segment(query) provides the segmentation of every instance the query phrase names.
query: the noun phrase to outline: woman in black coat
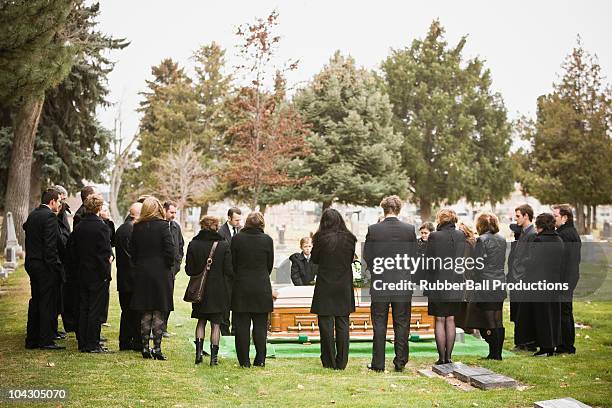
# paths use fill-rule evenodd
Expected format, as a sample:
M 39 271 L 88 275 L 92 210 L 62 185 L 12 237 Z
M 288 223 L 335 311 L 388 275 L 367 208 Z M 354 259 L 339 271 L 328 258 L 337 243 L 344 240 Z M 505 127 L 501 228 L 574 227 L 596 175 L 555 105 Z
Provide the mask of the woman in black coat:
M 165 314 L 173 309 L 173 274 L 171 269 L 174 263 L 174 244 L 169 227 L 169 223 L 165 220 L 163 207 L 156 197 L 149 196 L 144 200 L 140 216 L 135 222 L 130 243 L 130 252 L 133 263 L 134 289 L 131 304 L 131 309 L 142 313 L 141 324 L 141 334 L 143 345 L 142 358 L 152 358 L 160 360 L 167 360 L 161 351 L 162 331 Z M 152 331 L 153 335 L 154 349 L 149 348 L 149 335 Z
M 355 311 L 355 301 L 353 288 L 352 264 L 355 252 L 356 238 L 347 228 L 341 215 L 336 209 L 326 209 L 322 215 L 319 228 L 313 238 L 312 258 L 314 263 L 319 265 L 311 309 L 311 313 L 317 314 L 320 334 L 321 356 L 323 368 L 344 369 L 348 363 L 349 343 L 349 314 Z
M 445 262 L 449 257 L 454 265 L 465 260 L 467 240 L 463 232 L 454 228 L 458 220 L 455 210 L 450 209 L 441 209 L 437 215 L 437 230 L 429 235 L 426 251 L 427 271 L 429 284 L 446 283 L 452 284 L 464 282 L 463 270 L 449 266 L 450 262 Z M 435 337 L 439 358 L 436 364 L 450 363 L 456 335 L 456 327 L 454 317 L 461 312 L 464 295 L 463 291 L 443 290 L 429 290 L 427 294 L 428 298 L 428 314 L 435 317 Z
M 201 230 L 188 245 L 185 269 L 188 276 L 195 276 L 202 273 L 209 258 L 213 244 L 217 243 L 212 258 L 212 262 L 208 272 L 201 302 L 192 304 L 192 312 L 191 317 L 198 319 L 196 330 L 196 351 L 195 364 L 202 363 L 203 341 L 207 320 L 211 323 L 210 341 L 211 345 L 211 354 L 210 366 L 218 365 L 218 358 L 220 335 L 220 324 L 222 323 L 224 311 L 229 310 L 230 304 L 230 298 L 229 291 L 233 274 L 231 254 L 229 243 L 217 232 L 219 225 L 219 218 L 205 215 L 200 221 Z
M 490 213 L 483 213 L 477 218 L 476 227 L 479 236 L 476 243 L 475 258 L 482 262 L 482 268 L 476 267 L 471 270 L 471 277 L 477 285 L 488 285 L 488 290 L 474 291 L 470 294 L 470 301 L 467 307 L 467 313 L 464 328 L 478 329 L 481 335 L 489 345 L 489 353 L 487 359 L 502 360 L 502 350 L 505 334 L 502 317 L 503 302 L 506 297 L 506 292 L 498 286 L 498 289 L 494 289 L 494 284 L 504 284 L 506 280 L 504 270 L 506 249 L 507 245 L 504 237 L 499 234 L 499 222 L 496 216 Z
M 527 302 L 521 304 L 517 318 L 525 322 L 521 327 L 521 332 L 514 334 L 533 342 L 541 348 L 533 356 L 542 357 L 554 355 L 554 350 L 561 342 L 561 307 L 557 291 L 528 291 L 529 298 Z M 545 280 L 550 283 L 562 282 L 562 275 L 564 268 L 564 243 L 555 230 L 555 220 L 552 214 L 544 213 L 536 216 L 535 225 L 538 234 L 533 242 L 528 269 L 524 281 L 532 283 Z
M 262 213 L 254 212 L 247 217 L 244 228 L 232 238 L 231 245 L 232 261 L 234 273 L 231 308 L 233 313 L 235 333 L 235 346 L 238 360 L 241 367 L 251 367 L 249 352 L 250 343 L 249 328 L 253 324 L 252 335 L 256 351 L 254 366 L 265 366 L 268 318 L 268 314 L 273 310 L 272 288 L 269 275 L 272 271 L 274 263 L 274 250 L 272 238 L 264 233 L 265 223 Z
M 100 330 L 106 310 L 111 274 L 111 258 L 112 254 L 109 228 L 98 215 L 103 205 L 103 198 L 97 194 L 91 194 L 84 202 L 85 211 L 79 223 L 75 228 L 70 239 L 72 258 L 79 273 L 79 317 L 77 333 L 79 350 L 83 352 L 98 353 L 108 352 L 108 350 L 100 346 Z

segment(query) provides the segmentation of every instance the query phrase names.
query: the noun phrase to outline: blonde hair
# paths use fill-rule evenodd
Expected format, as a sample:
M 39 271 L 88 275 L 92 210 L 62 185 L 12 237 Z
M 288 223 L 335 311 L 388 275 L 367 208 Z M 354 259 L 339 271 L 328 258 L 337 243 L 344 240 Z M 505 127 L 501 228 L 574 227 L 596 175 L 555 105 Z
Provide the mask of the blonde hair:
M 218 230 L 219 224 L 220 222 L 218 217 L 216 217 L 207 215 L 201 218 L 199 223 L 201 228 L 205 230 L 216 232 Z
M 104 204 L 103 197 L 99 194 L 91 194 L 84 200 L 84 207 L 86 212 L 92 214 L 98 214 L 102 208 Z
M 301 248 L 308 242 L 310 242 L 312 245 L 312 239 L 309 235 L 308 237 L 304 237 L 300 239 L 299 244 L 300 248 Z
M 457 226 L 459 230 L 461 230 L 464 234 L 468 243 L 473 246 L 475 245 L 476 241 L 476 239 L 474 231 L 467 225 L 462 222 L 459 222 Z
M 439 225 L 443 224 L 448 222 L 457 223 L 458 219 L 456 212 L 453 209 L 449 208 L 444 208 L 439 211 L 436 216 L 436 223 Z
M 163 207 L 161 203 L 158 199 L 153 196 L 147 196 L 142 204 L 142 206 L 140 215 L 136 221 L 136 223 L 158 219 L 165 220 L 165 216 Z

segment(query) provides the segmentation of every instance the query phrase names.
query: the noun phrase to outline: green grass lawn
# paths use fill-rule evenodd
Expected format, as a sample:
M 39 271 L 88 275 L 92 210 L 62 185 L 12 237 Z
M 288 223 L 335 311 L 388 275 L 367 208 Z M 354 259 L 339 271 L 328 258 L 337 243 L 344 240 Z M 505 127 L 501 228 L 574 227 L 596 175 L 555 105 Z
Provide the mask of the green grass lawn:
M 463 391 L 438 378 L 429 379 L 418 375 L 417 370 L 431 365 L 431 358 L 411 358 L 405 373 L 371 373 L 365 368 L 368 358 L 350 358 L 347 370 L 340 372 L 322 369 L 318 358 L 283 358 L 269 359 L 265 368 L 239 369 L 234 359 L 222 359 L 216 368 L 208 367 L 208 360 L 196 367 L 193 363 L 193 348 L 188 339 L 193 337 L 194 322 L 190 317 L 190 305 L 181 301 L 187 277 L 180 273 L 175 293 L 175 311 L 170 319 L 169 330 L 177 334 L 162 343 L 169 360 L 164 362 L 144 360 L 136 352 L 117 352 L 106 356 L 78 353 L 73 333 L 65 342 L 67 351 L 46 352 L 39 350 L 24 350 L 24 343 L 29 287 L 28 278 L 23 268 L 19 268 L 0 288 L 0 389 L 21 388 L 67 389 L 70 395 L 66 401 L 41 403 L 40 406 L 102 407 L 115 406 L 149 407 L 260 406 L 289 406 L 304 407 L 327 406 L 482 407 L 532 407 L 534 401 L 570 396 L 593 406 L 612 407 L 612 393 L 610 369 L 612 353 L 612 303 L 585 302 L 574 305 L 576 321 L 593 326 L 589 329 L 577 329 L 577 355 L 538 359 L 526 354 L 518 354 L 501 362 L 478 360 L 478 356 L 461 357 L 461 362 L 480 365 L 515 378 L 525 385 L 518 390 Z M 108 338 L 110 348 L 116 350 L 120 311 L 113 281 L 109 317 L 110 328 L 103 328 L 103 335 Z M 506 349 L 512 345 L 513 325 L 507 322 Z M 0 401 L 0 406 L 26 406 L 26 404 L 6 404 Z

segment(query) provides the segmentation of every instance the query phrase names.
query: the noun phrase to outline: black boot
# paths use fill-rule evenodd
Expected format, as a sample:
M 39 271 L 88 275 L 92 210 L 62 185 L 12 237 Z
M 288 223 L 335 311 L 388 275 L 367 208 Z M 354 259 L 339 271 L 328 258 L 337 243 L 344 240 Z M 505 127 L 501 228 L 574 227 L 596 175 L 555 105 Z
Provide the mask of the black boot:
M 168 359 L 167 358 L 161 351 L 161 349 L 160 347 L 156 347 L 151 350 L 151 356 L 156 360 L 160 360 L 164 361 Z
M 199 338 L 196 338 L 195 343 L 196 347 L 195 364 L 199 364 L 201 363 L 203 358 L 202 359 L 203 353 L 202 354 L 203 348 L 203 339 Z
M 496 344 L 494 338 L 494 329 L 479 329 L 481 336 L 487 343 L 489 347 L 489 352 L 487 356 L 482 359 L 492 359 L 494 355 L 495 345 Z
M 219 346 L 217 345 L 212 345 L 211 343 L 211 349 L 210 366 L 214 366 L 218 365 L 218 358 Z
M 496 360 L 502 360 L 503 342 L 504 344 L 505 334 L 505 328 L 500 328 L 495 329 L 496 331 L 496 339 L 495 337 L 496 345 L 496 352 L 494 357 L 492 357 Z
M 148 336 L 143 336 L 142 341 L 142 357 L 146 359 L 151 359 L 152 357 L 151 355 L 151 351 L 149 347 L 149 340 Z

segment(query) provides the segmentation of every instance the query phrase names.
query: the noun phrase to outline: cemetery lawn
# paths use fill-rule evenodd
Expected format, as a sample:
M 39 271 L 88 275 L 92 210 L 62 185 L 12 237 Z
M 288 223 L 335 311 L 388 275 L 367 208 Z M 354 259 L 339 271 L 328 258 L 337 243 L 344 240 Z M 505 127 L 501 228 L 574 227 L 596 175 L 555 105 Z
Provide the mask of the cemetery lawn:
M 51 352 L 24 349 L 24 342 L 29 294 L 29 279 L 22 266 L 0 285 L 0 389 L 27 388 L 68 390 L 68 398 L 64 401 L 14 406 L 107 407 L 111 406 L 152 407 L 281 406 L 316 407 L 320 406 L 353 407 L 395 406 L 416 407 L 532 407 L 537 400 L 571 397 L 593 406 L 612 407 L 612 376 L 610 372 L 612 357 L 612 304 L 603 302 L 579 303 L 575 305 L 575 320 L 592 328 L 576 329 L 578 354 L 535 359 L 526 353 L 518 353 L 502 362 L 479 360 L 477 356 L 461 358 L 464 363 L 480 365 L 516 379 L 525 385 L 518 390 L 463 391 L 439 378 L 426 378 L 416 372 L 431 365 L 432 359 L 412 358 L 404 373 L 373 373 L 366 370 L 367 358 L 350 358 L 346 371 L 339 372 L 322 369 L 319 359 L 303 358 L 268 359 L 266 368 L 239 369 L 234 359 L 222 359 L 216 368 L 209 367 L 207 358 L 200 367 L 193 364 L 193 348 L 188 339 L 193 337 L 194 322 L 190 317 L 190 305 L 181 300 L 187 279 L 184 273 L 178 275 L 175 293 L 175 311 L 170 319 L 169 330 L 176 335 L 163 341 L 163 349 L 170 360 L 163 362 L 142 359 L 138 353 L 125 351 L 106 355 L 83 354 L 77 351 L 74 335 L 59 343 L 67 345 L 67 350 Z M 111 284 L 110 327 L 103 327 L 102 335 L 109 339 L 108 347 L 118 350 L 119 306 L 114 280 Z M 507 309 L 505 316 L 507 332 L 505 349 L 512 347 L 513 324 L 509 322 Z M 1 401 L 1 406 L 13 406 Z M 388 358 L 387 365 L 393 367 Z

